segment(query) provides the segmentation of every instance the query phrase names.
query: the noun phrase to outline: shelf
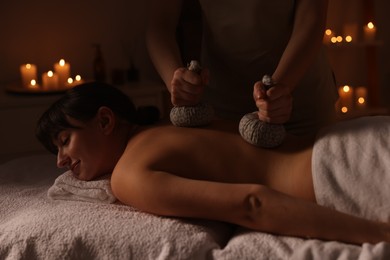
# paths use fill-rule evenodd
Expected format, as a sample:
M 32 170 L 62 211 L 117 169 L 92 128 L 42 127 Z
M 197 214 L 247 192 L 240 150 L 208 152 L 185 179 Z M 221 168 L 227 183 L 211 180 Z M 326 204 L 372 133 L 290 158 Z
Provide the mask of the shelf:
M 388 108 L 382 107 L 370 107 L 372 108 L 360 109 L 361 110 L 357 109 L 353 110 L 344 114 L 340 112 L 337 113 L 337 120 L 348 120 L 360 117 L 371 116 L 388 116 L 390 115 L 390 111 Z
M 383 41 L 375 41 L 371 42 L 363 41 L 356 41 L 358 42 L 354 42 L 346 43 L 348 42 L 336 43 L 332 43 L 324 44 L 326 47 L 331 49 L 336 48 L 340 48 L 359 47 L 379 47 L 383 45 Z

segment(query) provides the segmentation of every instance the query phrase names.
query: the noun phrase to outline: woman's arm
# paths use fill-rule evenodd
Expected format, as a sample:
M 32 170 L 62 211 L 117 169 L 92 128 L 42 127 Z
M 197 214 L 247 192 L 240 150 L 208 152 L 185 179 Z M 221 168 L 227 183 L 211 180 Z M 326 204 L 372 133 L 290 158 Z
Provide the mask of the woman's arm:
M 221 183 L 188 179 L 176 176 L 165 172 L 145 170 L 134 172 L 130 174 L 116 172 L 112 177 L 112 188 L 115 195 L 122 202 L 147 212 L 163 216 L 184 217 L 210 219 L 232 223 L 260 231 L 283 235 L 330 240 L 334 240 L 357 244 L 368 242 L 374 243 L 382 241 L 390 241 L 389 234 L 389 228 L 387 224 L 373 222 L 338 212 L 307 201 L 294 198 L 275 191 L 261 185 L 251 184 L 239 184 Z

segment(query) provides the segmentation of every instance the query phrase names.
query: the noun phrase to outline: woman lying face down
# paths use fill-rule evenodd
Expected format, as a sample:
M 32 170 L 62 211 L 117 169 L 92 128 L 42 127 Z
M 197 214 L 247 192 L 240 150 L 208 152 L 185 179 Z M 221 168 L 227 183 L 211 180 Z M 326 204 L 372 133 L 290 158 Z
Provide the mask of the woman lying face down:
M 127 97 L 114 87 L 100 83 L 88 83 L 73 88 L 46 111 L 39 120 L 37 127 L 37 137 L 48 150 L 57 154 L 57 166 L 70 168 L 75 176 L 82 180 L 91 180 L 103 175 L 112 173 L 111 184 L 114 195 L 123 203 L 153 214 L 178 217 L 201 218 L 229 222 L 256 230 L 277 234 L 316 238 L 354 243 L 389 241 L 389 224 L 375 222 L 352 216 L 317 205 L 313 185 L 311 169 L 312 144 L 288 139 L 280 148 L 270 150 L 255 147 L 245 142 L 236 131 L 216 123 L 207 128 L 180 128 L 168 125 L 154 126 L 139 126 L 135 107 Z

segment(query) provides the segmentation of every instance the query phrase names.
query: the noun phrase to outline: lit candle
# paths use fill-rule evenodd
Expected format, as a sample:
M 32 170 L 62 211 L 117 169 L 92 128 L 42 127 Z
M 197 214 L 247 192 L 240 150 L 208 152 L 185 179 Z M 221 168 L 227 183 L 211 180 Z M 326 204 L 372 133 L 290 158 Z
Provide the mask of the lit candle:
M 35 79 L 34 79 L 32 80 L 31 80 L 29 85 L 28 88 L 31 89 L 39 89 L 39 85 L 37 83 Z
M 70 77 L 69 77 L 67 81 L 67 86 L 69 87 L 73 87 L 81 84 L 85 81 L 83 81 L 80 75 L 76 75 L 75 78 L 76 79 L 74 79 Z
M 368 24 L 364 26 L 364 35 L 365 39 L 367 42 L 371 42 L 375 40 L 376 30 L 376 29 L 375 25 L 371 22 L 368 23 Z
M 355 23 L 344 24 L 344 33 L 345 39 L 347 42 L 351 42 L 353 39 L 357 39 L 358 31 L 358 25 L 359 24 Z
M 342 43 L 343 41 L 343 37 L 341 36 L 332 36 L 330 40 L 332 42 L 330 43 L 337 44 Z
M 331 39 L 334 35 L 333 31 L 330 29 L 326 29 L 324 35 L 323 42 L 324 44 L 328 44 L 331 43 Z
M 84 82 L 80 75 L 76 75 L 74 83 L 75 85 L 79 85 L 83 83 L 84 83 Z
M 353 38 L 352 36 L 348 35 L 345 37 L 345 41 L 349 43 L 352 42 Z
M 362 86 L 361 87 L 357 87 L 355 91 L 355 98 L 356 106 L 360 109 L 365 109 L 367 105 L 367 88 L 366 88 Z
M 43 74 L 42 77 L 43 89 L 48 90 L 53 90 L 58 89 L 58 76 L 52 71 L 48 71 L 48 72 Z
M 74 81 L 70 76 L 67 81 L 67 86 L 69 87 L 73 87 L 73 83 Z
M 341 112 L 345 114 L 346 113 L 349 111 L 347 107 L 343 106 L 342 108 L 341 106 Z
M 31 82 L 31 80 L 37 80 L 37 69 L 36 65 L 32 64 L 25 64 L 20 66 L 20 70 L 21 74 L 23 87 L 28 88 Z
M 352 110 L 353 106 L 353 90 L 350 86 L 346 85 L 341 87 L 340 87 L 338 91 L 339 91 L 340 105 L 341 108 L 343 113 L 345 113 L 349 110 Z
M 58 83 L 60 87 L 62 87 L 66 85 L 67 81 L 70 76 L 70 64 L 65 62 L 64 58 L 63 60 L 62 58 L 59 62 L 54 65 L 54 68 L 55 72 L 58 76 Z

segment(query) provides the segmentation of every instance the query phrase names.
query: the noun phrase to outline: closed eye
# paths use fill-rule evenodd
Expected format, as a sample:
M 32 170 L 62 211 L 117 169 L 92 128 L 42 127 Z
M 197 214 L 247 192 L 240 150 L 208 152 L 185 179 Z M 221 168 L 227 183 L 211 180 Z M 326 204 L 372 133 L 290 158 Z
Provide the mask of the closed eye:
M 68 144 L 69 143 L 69 139 L 70 139 L 68 135 L 66 138 L 61 139 L 61 145 L 64 146 Z
M 63 146 L 65 146 L 69 143 L 70 139 L 70 134 L 68 132 L 64 131 L 60 133 L 59 134 L 57 138 L 54 142 L 55 145 L 59 148 Z

